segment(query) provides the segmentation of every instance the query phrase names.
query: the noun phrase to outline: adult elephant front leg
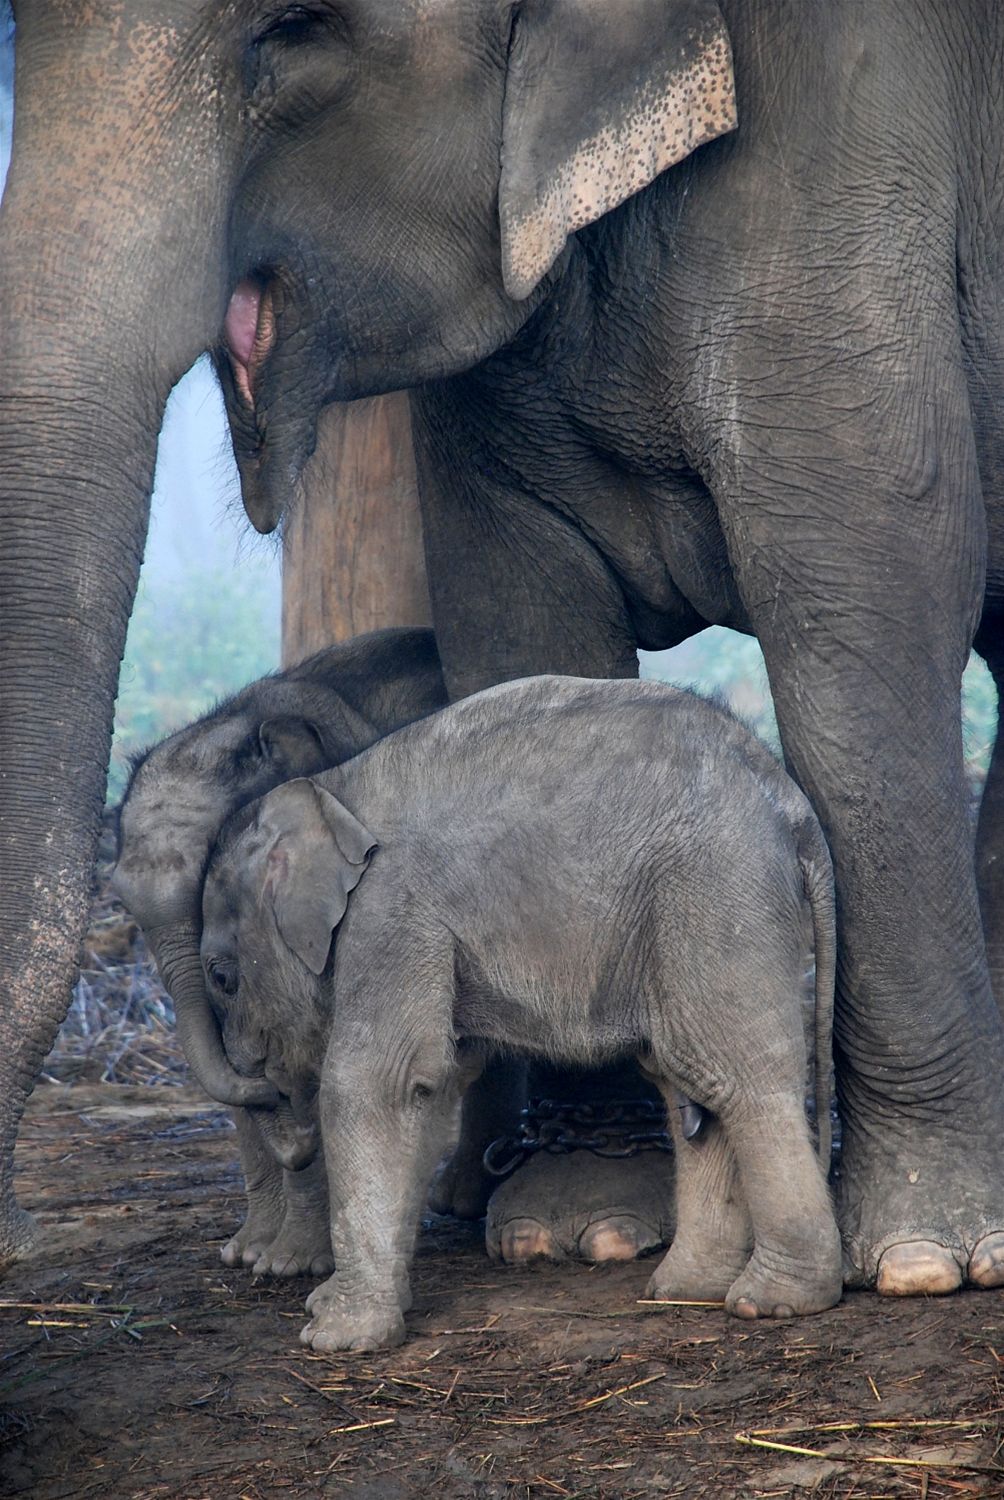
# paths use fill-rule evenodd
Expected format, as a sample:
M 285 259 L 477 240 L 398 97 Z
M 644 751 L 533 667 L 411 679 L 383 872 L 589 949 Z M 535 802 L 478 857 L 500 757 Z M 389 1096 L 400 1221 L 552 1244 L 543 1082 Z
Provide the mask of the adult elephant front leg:
M 729 495 L 721 504 L 744 597 L 764 648 L 787 760 L 813 802 L 832 846 L 837 884 L 840 954 L 835 1033 L 843 1148 L 838 1204 L 849 1281 L 893 1294 L 950 1292 L 965 1279 L 986 1287 L 1004 1282 L 1004 1192 L 998 1156 L 1004 1105 L 1004 1042 L 988 979 L 976 889 L 961 736 L 960 683 L 982 597 L 985 558 L 982 507 L 966 401 L 946 362 L 928 362 L 941 381 L 936 392 L 917 374 L 891 397 L 861 400 L 866 367 L 855 366 L 856 389 L 807 420 L 806 405 L 771 408 L 730 461 Z
M 976 842 L 976 867 L 984 934 L 991 980 L 998 1007 L 1004 1016 L 1004 738 L 999 725 L 980 805 Z M 1004 650 L 1000 617 L 984 617 L 976 642 L 976 648 L 987 664 L 997 689 L 999 703 L 1004 703 Z
M 416 401 L 416 444 L 434 623 L 448 689 L 454 699 L 506 680 L 552 672 L 591 677 L 637 676 L 636 641 L 620 586 L 593 546 L 559 512 L 492 481 L 482 468 L 457 463 L 453 445 L 458 441 L 458 405 L 450 398 L 443 412 L 431 396 Z M 627 1160 L 606 1160 L 581 1150 L 563 1156 L 537 1155 L 494 1191 L 488 1205 L 486 1235 L 489 1252 L 511 1262 L 572 1256 L 595 1260 L 631 1258 L 666 1241 L 674 1223 L 672 1160 L 662 1153 L 646 1153 Z M 632 1064 L 600 1073 L 531 1070 L 530 1090 L 570 1103 L 592 1104 L 613 1097 L 657 1098 Z M 465 1132 L 474 1139 L 485 1133 L 468 1113 L 501 1089 L 476 1084 L 465 1099 Z
M 69 1001 L 104 790 L 117 675 L 142 554 L 160 418 L 170 389 L 220 326 L 229 283 L 221 249 L 226 207 L 204 162 L 221 141 L 222 90 L 213 79 L 207 51 L 191 49 L 164 7 L 127 17 L 124 5 L 68 6 L 18 0 L 17 113 L 12 159 L 0 219 L 0 737 L 0 1269 L 29 1249 L 32 1225 L 14 1201 L 12 1160 L 15 1132 L 28 1094 Z M 191 225 L 206 240 L 205 264 L 196 264 Z

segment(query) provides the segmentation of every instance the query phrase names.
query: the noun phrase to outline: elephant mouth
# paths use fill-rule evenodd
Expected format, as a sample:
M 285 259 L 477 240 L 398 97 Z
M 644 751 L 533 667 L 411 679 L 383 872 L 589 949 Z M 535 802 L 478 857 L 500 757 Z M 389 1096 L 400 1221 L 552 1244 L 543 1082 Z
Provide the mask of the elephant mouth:
M 232 293 L 224 324 L 224 339 L 237 391 L 253 412 L 256 404 L 256 386 L 262 370 L 276 342 L 276 285 L 275 280 L 255 277 L 242 280 Z
M 273 272 L 260 272 L 239 280 L 230 298 L 220 341 L 214 356 L 228 414 L 245 510 L 256 530 L 265 535 L 273 531 L 278 524 L 316 442 L 317 407 L 304 397 L 301 313 L 297 300 L 279 275 Z

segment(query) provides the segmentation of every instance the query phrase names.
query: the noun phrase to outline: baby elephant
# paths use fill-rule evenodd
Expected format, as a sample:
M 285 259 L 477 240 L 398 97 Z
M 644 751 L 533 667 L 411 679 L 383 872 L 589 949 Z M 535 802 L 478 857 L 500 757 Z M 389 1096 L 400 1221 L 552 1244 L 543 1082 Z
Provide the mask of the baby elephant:
M 672 1106 L 681 1093 L 713 1114 L 698 1137 L 687 1142 L 671 1106 L 678 1174 L 678 1230 L 648 1289 L 653 1298 L 717 1299 L 739 1317 L 788 1316 L 830 1308 L 842 1293 L 840 1244 L 825 1182 L 834 961 L 833 873 L 820 827 L 804 796 L 749 731 L 703 699 L 654 683 L 542 677 L 490 689 L 391 735 L 338 768 L 279 787 L 229 820 L 211 862 L 204 892 L 203 963 L 224 1015 L 224 1045 L 262 1058 L 266 1075 L 282 1090 L 319 1088 L 320 1122 L 329 1179 L 335 1274 L 312 1293 L 303 1341 L 322 1351 L 378 1348 L 403 1340 L 410 1263 L 421 1204 L 459 1098 L 491 1050 L 504 1049 L 586 1067 L 634 1055 Z M 804 1110 L 806 1050 L 800 1004 L 808 922 L 816 954 L 819 1157 L 814 1154 Z

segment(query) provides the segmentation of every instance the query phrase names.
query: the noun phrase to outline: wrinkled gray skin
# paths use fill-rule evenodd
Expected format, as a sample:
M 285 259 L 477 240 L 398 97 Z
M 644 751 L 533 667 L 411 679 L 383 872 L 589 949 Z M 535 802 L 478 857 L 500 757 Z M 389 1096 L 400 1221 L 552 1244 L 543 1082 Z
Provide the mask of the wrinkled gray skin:
M 234 1107 L 248 1196 L 247 1221 L 222 1251 L 224 1261 L 283 1276 L 331 1269 L 323 1170 L 295 1171 L 313 1154 L 308 1107 L 294 1097 L 297 1114 L 308 1122 L 302 1136 L 288 1110 L 275 1117 L 277 1090 L 261 1076 L 260 1058 L 235 1048 L 227 1058 L 207 995 L 199 957 L 202 880 L 209 852 L 227 816 L 282 781 L 340 763 L 399 726 L 438 710 L 447 701 L 432 631 L 401 629 L 373 633 L 325 650 L 289 671 L 256 681 L 191 725 L 154 746 L 135 764 L 120 811 L 115 887 L 143 929 L 174 1003 L 180 1037 L 193 1072 L 211 1096 Z M 455 1210 L 467 1216 L 481 1214 L 489 1185 L 479 1163 L 487 1141 L 508 1128 L 519 1100 L 505 1098 L 498 1088 L 481 1091 L 478 1123 L 450 1168 Z
M 410 385 L 435 629 L 450 697 L 544 670 L 607 678 L 635 673 L 635 646 L 667 646 L 715 622 L 755 632 L 764 647 L 787 763 L 817 810 L 834 856 L 842 948 L 834 1034 L 844 1143 L 838 1209 L 852 1279 L 895 1294 L 1004 1283 L 1004 1037 L 983 941 L 961 744 L 960 677 L 973 638 L 1000 678 L 1004 664 L 1004 7 L 991 0 L 349 0 L 88 0 L 17 0 L 16 120 L 11 170 L 0 219 L 0 682 L 0 852 L 0 1263 L 25 1251 L 31 1228 L 13 1200 L 12 1150 L 19 1113 L 68 1001 L 107 764 L 115 684 L 142 547 L 159 422 L 170 387 L 203 348 L 218 344 L 248 512 L 267 529 L 288 501 L 324 402 Z M 532 1194 L 514 1178 L 512 1214 L 527 1244 L 577 1241 L 585 1155 L 554 1163 Z M 980 895 L 999 997 L 1004 1001 L 1004 750 L 993 762 L 979 835 Z M 737 130 L 734 123 L 723 35 L 732 42 Z
M 840 1239 L 803 1110 L 807 1063 L 800 1009 L 807 915 L 811 915 L 817 966 L 816 1082 L 826 1163 L 835 943 L 832 869 L 822 830 L 804 797 L 750 731 L 700 698 L 659 685 L 546 677 L 498 687 L 399 732 L 337 769 L 284 785 L 228 822 L 210 864 L 204 889 L 203 960 L 210 983 L 223 971 L 237 977 L 219 996 L 228 1048 L 252 1050 L 277 1086 L 318 1088 L 337 1272 L 311 1295 L 303 1340 L 319 1351 L 377 1348 L 403 1339 L 410 1260 L 422 1197 L 464 1087 L 479 1073 L 486 1049 L 510 1049 L 586 1067 L 633 1055 L 662 1092 L 673 1118 L 679 1187 L 677 1234 L 648 1286 L 650 1296 L 718 1300 L 741 1317 L 784 1316 L 821 1310 L 840 1300 L 842 1278 Z M 684 1141 L 674 1107 L 680 1090 L 714 1114 L 696 1142 Z

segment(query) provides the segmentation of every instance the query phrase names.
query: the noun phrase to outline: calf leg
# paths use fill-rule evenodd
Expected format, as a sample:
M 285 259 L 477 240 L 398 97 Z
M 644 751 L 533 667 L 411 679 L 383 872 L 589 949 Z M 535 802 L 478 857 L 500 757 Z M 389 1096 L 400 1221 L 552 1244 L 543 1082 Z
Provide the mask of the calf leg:
M 254 1266 L 264 1255 L 279 1231 L 284 1212 L 283 1172 L 266 1144 L 251 1111 L 238 1108 L 231 1111 L 238 1138 L 238 1145 L 245 1184 L 247 1206 L 245 1219 L 239 1230 L 221 1249 L 221 1258 L 226 1266 Z
M 662 1082 L 676 1159 L 676 1229 L 670 1248 L 650 1279 L 646 1294 L 650 1299 L 721 1302 L 748 1262 L 753 1244 L 752 1226 L 733 1151 L 718 1120 L 705 1118 L 699 1137 L 689 1140 L 684 1137 L 679 1120 L 678 1097 L 669 1078 Z
M 243 1225 L 221 1250 L 221 1258 L 227 1266 L 248 1266 L 256 1276 L 289 1277 L 304 1274 L 327 1275 L 332 1268 L 325 1171 L 321 1156 L 299 1173 L 281 1169 L 265 1140 L 252 1110 L 236 1109 L 231 1112 L 236 1126 L 248 1207 Z
M 481 1072 L 480 1058 L 461 1065 L 455 1058 L 452 1030 L 453 951 L 446 934 L 427 941 L 399 929 L 382 933 L 377 922 L 367 935 L 362 911 L 353 938 L 344 935 L 339 961 L 339 999 L 322 1073 L 320 1111 L 329 1182 L 331 1239 L 337 1270 L 307 1301 L 311 1319 L 300 1338 L 319 1352 L 376 1349 L 404 1341 L 404 1312 L 410 1303 L 408 1273 L 421 1209 L 436 1162 L 441 1158 L 464 1086 Z
M 513 1134 L 526 1098 L 526 1068 L 517 1062 L 492 1061 L 466 1092 L 462 1105 L 460 1137 L 452 1154 L 438 1169 L 430 1190 L 429 1205 L 435 1213 L 450 1214 L 462 1219 L 477 1219 L 484 1214 L 489 1198 L 498 1186 L 498 1179 L 485 1169 L 483 1159 L 486 1150 L 496 1139 Z

